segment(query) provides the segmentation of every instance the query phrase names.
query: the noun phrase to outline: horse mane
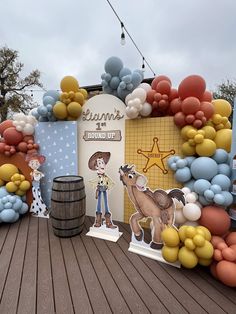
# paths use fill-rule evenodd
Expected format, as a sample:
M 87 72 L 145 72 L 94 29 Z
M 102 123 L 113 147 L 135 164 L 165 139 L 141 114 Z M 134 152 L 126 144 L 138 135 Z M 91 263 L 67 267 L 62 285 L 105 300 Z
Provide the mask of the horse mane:
M 122 167 L 121 165 L 120 170 L 121 170 L 125 173 L 129 172 L 133 167 L 133 165 L 129 166 L 130 165 L 126 164 Z

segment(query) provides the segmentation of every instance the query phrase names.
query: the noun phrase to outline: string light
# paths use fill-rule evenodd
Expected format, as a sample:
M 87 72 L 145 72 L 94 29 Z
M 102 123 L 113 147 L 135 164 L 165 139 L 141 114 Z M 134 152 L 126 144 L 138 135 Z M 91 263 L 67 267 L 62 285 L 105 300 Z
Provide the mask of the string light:
M 145 59 L 146 58 L 142 57 L 142 71 L 145 72 Z
M 122 21 L 121 24 L 121 45 L 125 45 L 126 41 L 125 40 L 124 25 Z
M 150 70 L 153 74 L 155 77 L 156 75 L 152 68 L 144 56 L 141 51 L 138 47 L 134 40 L 128 31 L 124 24 L 121 20 L 119 16 L 112 5 L 109 0 L 106 0 L 106 1 L 109 5 L 114 13 L 121 24 L 122 31 L 124 34 L 124 39 L 125 37 L 125 33 L 126 33 L 139 53 L 143 59 L 144 68 L 142 66 L 142 71 L 145 68 L 145 64 L 147 65 Z M 122 32 L 121 34 L 121 40 L 122 38 Z

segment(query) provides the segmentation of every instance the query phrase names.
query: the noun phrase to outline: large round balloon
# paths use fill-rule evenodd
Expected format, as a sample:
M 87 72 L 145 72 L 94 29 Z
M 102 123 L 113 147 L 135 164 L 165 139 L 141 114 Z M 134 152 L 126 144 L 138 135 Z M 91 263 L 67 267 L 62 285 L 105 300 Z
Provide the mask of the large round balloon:
M 202 143 L 196 145 L 196 151 L 199 156 L 204 156 L 208 157 L 212 156 L 215 152 L 216 150 L 216 146 L 215 142 L 210 139 L 204 139 Z
M 72 102 L 67 106 L 67 110 L 69 114 L 69 115 L 75 118 L 78 118 L 80 115 L 82 111 L 82 108 L 80 104 L 76 102 Z
M 23 137 L 23 136 L 22 132 L 18 132 L 15 127 L 9 127 L 11 128 L 7 128 L 3 133 L 3 137 L 8 145 L 16 145 L 22 141 Z
M 8 128 L 13 127 L 13 121 L 11 120 L 6 120 L 1 123 L 0 124 L 0 135 L 2 136 L 4 131 Z
M 112 76 L 119 76 L 119 74 L 123 67 L 123 63 L 121 59 L 117 57 L 113 56 L 109 58 L 108 58 L 106 62 L 105 63 L 105 71 L 111 75 Z
M 214 107 L 214 112 L 215 114 L 219 114 L 223 117 L 227 117 L 227 118 L 231 115 L 232 111 L 232 107 L 229 102 L 223 99 L 215 99 L 217 100 L 213 100 L 212 103 Z
M 199 102 L 198 98 L 194 97 L 188 97 L 184 99 L 181 106 L 182 107 L 182 111 L 186 114 L 195 114 L 200 108 L 200 100 Z
M 61 120 L 65 119 L 68 116 L 67 109 L 66 105 L 63 103 L 58 101 L 53 108 L 53 112 L 56 118 L 57 118 Z
M 158 83 L 162 81 L 166 81 L 170 83 L 171 85 L 171 81 L 167 76 L 163 75 L 161 75 L 156 77 L 155 77 L 151 84 L 151 86 L 153 90 L 156 90 L 156 87 Z
M 196 179 L 202 179 L 211 180 L 218 172 L 218 166 L 216 162 L 212 159 L 207 157 L 199 157 L 192 162 L 191 166 L 191 170 L 192 176 Z
M 4 165 L 0 166 L 0 178 L 4 181 L 8 182 L 15 173 L 19 173 L 18 169 L 15 165 L 11 164 L 2 164 Z
M 216 145 L 217 148 L 221 148 L 227 151 L 228 152 L 230 152 L 231 148 L 232 136 L 232 130 L 228 129 L 222 129 L 218 131 L 217 130 L 216 135 L 214 140 L 216 144 Z
M 65 76 L 61 81 L 60 86 L 62 91 L 64 92 L 68 92 L 72 91 L 74 92 L 78 92 L 79 88 L 79 85 L 77 79 L 72 76 Z
M 191 96 L 201 99 L 202 98 L 205 91 L 206 85 L 205 81 L 201 76 L 197 75 L 193 75 L 186 77 L 180 84 L 178 89 L 178 93 L 181 99 L 184 99 Z

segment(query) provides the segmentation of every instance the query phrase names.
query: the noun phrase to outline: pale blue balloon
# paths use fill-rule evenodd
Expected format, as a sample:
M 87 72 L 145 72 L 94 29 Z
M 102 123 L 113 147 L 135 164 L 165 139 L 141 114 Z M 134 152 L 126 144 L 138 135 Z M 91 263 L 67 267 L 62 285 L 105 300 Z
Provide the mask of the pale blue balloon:
M 228 177 L 230 177 L 231 173 L 231 171 L 230 166 L 226 163 L 221 163 L 223 164 L 219 164 L 218 167 L 218 172 L 219 174 L 223 174 L 227 176 Z
M 134 88 L 133 84 L 132 83 L 128 83 L 130 84 L 127 84 L 126 89 L 127 87 L 127 90 L 131 92 Z
M 211 185 L 210 182 L 204 179 L 198 179 L 194 184 L 194 191 L 200 195 L 203 195 L 205 191 L 209 189 Z
M 190 156 L 188 157 L 183 158 L 187 161 L 187 165 L 190 166 L 191 166 L 192 162 L 196 159 L 196 157 Z
M 3 196 L 5 197 L 2 197 L 2 203 L 5 204 L 9 201 L 8 200 L 7 196 Z
M 124 66 L 124 68 L 120 70 L 119 74 L 119 78 L 121 79 L 125 76 L 130 75 L 132 73 L 130 69 L 129 68 L 125 68 Z
M 48 112 L 46 107 L 42 105 L 40 106 L 39 106 L 37 110 L 39 115 L 45 117 L 47 116 L 47 112 Z
M 53 105 L 49 104 L 45 107 L 47 107 L 48 112 L 52 112 L 53 108 Z
M 20 214 L 25 214 L 28 210 L 29 208 L 27 204 L 25 203 L 23 203 L 22 206 L 19 211 Z
M 194 185 L 195 181 L 196 180 L 193 179 L 189 180 L 190 181 L 184 183 L 184 187 L 188 187 L 191 191 L 194 191 Z
M 233 197 L 231 193 L 227 191 L 222 191 L 222 195 L 224 196 L 225 200 L 224 204 L 222 205 L 226 207 L 227 207 L 231 205 L 233 202 Z
M 127 84 L 131 83 L 132 79 L 132 76 L 131 75 L 127 75 L 123 77 L 122 76 L 122 81 L 126 84 Z
M 44 117 L 40 116 L 38 120 L 40 122 L 48 122 L 48 118 L 46 117 Z
M 179 156 L 174 156 L 174 161 L 176 162 L 180 159 L 182 158 Z
M 170 168 L 171 165 L 174 161 L 175 156 L 172 156 L 168 158 L 167 163 Z
M 53 115 L 52 115 L 48 117 L 48 120 L 52 122 L 58 121 L 57 120 L 57 118 Z
M 143 71 L 139 69 L 135 69 L 134 72 L 137 72 L 140 76 L 142 81 L 144 79 L 144 75 Z
M 4 209 L 4 205 L 1 200 L 0 198 L 0 211 Z
M 185 168 L 179 169 L 177 170 L 174 176 L 175 176 L 176 181 L 179 182 L 183 183 L 189 181 L 191 178 L 191 173 L 189 168 L 187 167 L 183 167 Z
M 101 84 L 103 88 L 108 86 L 108 82 L 106 80 L 102 80 Z
M 9 194 L 5 187 L 0 187 L 0 199 L 4 197 L 5 196 L 9 195 Z
M 39 116 L 40 116 L 37 110 L 37 108 L 33 108 L 35 109 L 32 109 L 30 113 L 31 113 L 32 117 L 33 115 L 38 121 Z
M 49 96 L 44 96 L 43 98 L 43 102 L 44 106 L 50 105 L 54 105 L 55 103 L 55 99 L 53 97 Z
M 119 76 L 119 73 L 123 67 L 123 63 L 121 59 L 117 57 L 113 56 L 109 58 L 108 58 L 105 64 L 104 69 L 105 67 L 105 72 L 109 73 L 112 76 Z
M 103 89 L 104 93 L 108 94 L 112 94 L 113 91 L 110 86 L 104 86 Z
M 15 195 L 11 195 L 9 198 L 9 200 L 12 204 L 16 202 L 16 196 Z
M 18 198 L 24 202 L 26 202 L 26 195 L 22 195 L 24 196 L 19 197 L 21 196 L 17 196 Z
M 218 172 L 218 166 L 216 162 L 212 159 L 208 157 L 198 157 L 200 158 L 196 158 L 192 163 L 190 168 L 191 170 L 192 176 L 196 179 L 202 179 L 211 180 Z
M 220 186 L 224 191 L 228 191 L 231 186 L 231 182 L 229 178 L 225 175 L 223 174 L 219 174 L 215 176 L 214 177 L 211 181 L 212 184 L 216 184 Z
M 170 164 L 170 168 L 172 171 L 176 171 L 177 170 L 177 166 L 176 162 L 172 162 L 171 166 Z
M 45 94 L 44 92 L 43 98 L 49 96 L 53 98 L 55 102 L 59 100 L 60 98 L 60 93 L 56 90 L 48 90 Z
M 19 211 L 22 206 L 23 203 L 21 199 L 19 198 L 17 198 L 16 201 L 12 206 L 12 207 L 15 211 Z
M 119 85 L 118 90 L 121 89 L 123 90 L 127 87 L 126 86 L 125 82 L 121 81 Z
M 200 195 L 198 199 L 199 202 L 204 206 L 211 204 L 213 202 L 211 202 L 207 200 L 206 199 L 203 195 Z
M 119 77 L 116 76 L 112 77 L 112 78 L 109 84 L 112 89 L 117 89 L 120 83 L 120 81 Z
M 105 80 L 106 73 L 104 73 L 101 75 L 101 79 L 104 80 Z
M 135 89 L 142 81 L 142 75 L 141 77 L 140 73 L 136 72 L 133 72 L 132 75 L 132 83 L 134 86 Z
M 8 202 L 5 203 L 4 206 L 5 209 L 9 209 L 12 208 L 12 203 L 8 201 Z
M 204 191 L 204 197 L 208 200 L 210 201 L 211 199 L 212 201 L 215 195 L 213 191 L 209 189 L 208 189 Z
M 218 164 L 223 163 L 227 163 L 229 154 L 223 149 L 219 149 L 221 148 L 217 149 L 216 150 L 215 154 L 210 158 L 213 158 Z
M 214 198 L 214 202 L 218 205 L 223 205 L 226 200 L 223 194 L 215 194 Z
M 10 223 L 14 222 L 15 216 L 15 211 L 12 209 L 3 209 L 5 210 L 1 211 L 0 216 L 0 218 L 3 222 Z
M 17 212 L 15 212 L 15 216 L 12 221 L 12 223 L 16 222 L 19 218 L 19 213 Z
M 110 81 L 112 77 L 109 73 L 105 73 L 105 76 L 104 77 L 106 82 L 110 82 Z
M 210 189 L 212 190 L 214 194 L 220 194 L 222 190 L 222 189 L 218 184 L 214 184 L 212 185 L 211 185 Z
M 187 160 L 183 159 L 179 159 L 180 160 L 177 160 L 176 164 L 177 168 L 180 168 L 178 169 L 186 167 L 188 165 Z

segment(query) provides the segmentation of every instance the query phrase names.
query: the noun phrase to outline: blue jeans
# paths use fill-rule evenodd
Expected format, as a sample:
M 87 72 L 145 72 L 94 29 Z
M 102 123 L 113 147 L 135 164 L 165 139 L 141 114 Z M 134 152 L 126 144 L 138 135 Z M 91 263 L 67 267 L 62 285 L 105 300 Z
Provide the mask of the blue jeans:
M 105 209 L 105 214 L 110 213 L 108 205 L 107 196 L 107 191 L 98 191 L 98 195 L 97 204 L 96 213 L 102 213 L 101 203 L 102 195 L 103 194 L 104 203 Z

